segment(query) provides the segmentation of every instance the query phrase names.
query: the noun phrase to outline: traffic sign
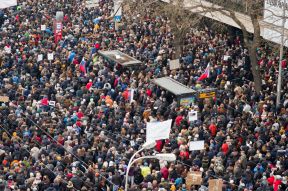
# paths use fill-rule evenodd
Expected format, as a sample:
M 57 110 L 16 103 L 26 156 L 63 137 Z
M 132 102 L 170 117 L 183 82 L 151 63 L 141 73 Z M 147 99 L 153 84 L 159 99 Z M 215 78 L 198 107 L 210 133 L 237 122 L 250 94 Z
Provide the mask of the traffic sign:
M 116 15 L 118 16 L 114 16 L 114 21 L 116 22 L 120 22 L 121 20 L 121 15 Z

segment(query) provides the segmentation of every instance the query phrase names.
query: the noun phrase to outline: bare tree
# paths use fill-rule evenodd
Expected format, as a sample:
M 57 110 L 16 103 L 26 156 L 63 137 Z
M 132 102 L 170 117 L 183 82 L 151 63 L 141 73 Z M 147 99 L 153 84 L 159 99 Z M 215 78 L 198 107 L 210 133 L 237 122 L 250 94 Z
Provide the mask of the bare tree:
M 185 8 L 185 4 L 184 0 L 175 0 L 171 3 L 165 3 L 161 1 L 157 0 L 141 0 L 137 1 L 129 0 L 124 1 L 125 6 L 129 5 L 129 10 L 141 14 L 141 16 L 147 15 L 154 16 L 161 16 L 169 21 L 169 27 L 173 35 L 173 45 L 175 49 L 173 55 L 174 59 L 179 58 L 184 49 L 186 35 L 191 31 L 191 28 L 196 26 L 199 22 L 202 16 L 194 13 L 186 9 Z
M 190 32 L 191 28 L 197 26 L 199 23 L 201 19 L 201 15 L 192 13 L 186 9 L 185 8 L 184 0 L 175 0 L 171 3 L 166 5 L 157 6 L 156 13 L 160 13 L 168 19 L 170 23 L 171 30 L 173 34 L 173 44 L 175 48 L 175 51 L 174 58 L 178 58 L 182 54 L 185 43 L 186 34 Z
M 247 15 L 251 21 L 253 28 L 253 34 L 249 32 L 244 23 L 237 17 L 237 13 L 234 5 L 233 0 L 223 0 L 223 3 L 221 0 L 217 2 L 221 4 L 226 4 L 225 8 L 221 6 L 221 7 L 214 4 L 211 6 L 204 5 L 200 0 L 199 6 L 204 10 L 201 11 L 208 12 L 217 12 L 230 18 L 239 26 L 242 31 L 244 40 L 244 45 L 247 47 L 249 54 L 251 65 L 251 69 L 253 76 L 255 89 L 258 94 L 261 90 L 262 83 L 261 76 L 258 65 L 257 54 L 257 48 L 260 47 L 262 37 L 261 36 L 260 23 L 263 11 L 263 0 L 246 0 L 246 7 Z
M 262 22 L 264 2 L 263 0 L 245 0 L 245 6 L 243 6 L 241 11 L 243 12 L 243 7 L 245 7 L 247 22 L 251 23 L 251 28 L 246 28 L 247 26 L 239 16 L 237 8 L 240 5 L 235 4 L 235 0 L 209 0 L 210 2 L 202 0 L 152 0 L 140 0 L 138 1 L 126 0 L 126 3 L 134 2 L 134 6 L 132 10 L 142 13 L 148 10 L 166 17 L 170 20 L 170 26 L 174 36 L 175 57 L 178 58 L 182 51 L 184 44 L 186 33 L 199 22 L 201 17 L 208 14 L 213 15 L 217 14 L 223 15 L 233 20 L 239 27 L 243 33 L 244 43 L 245 46 L 248 50 L 254 82 L 255 89 L 258 94 L 261 90 L 262 83 L 261 74 L 258 66 L 257 53 L 257 48 L 260 47 L 262 38 L 260 24 Z

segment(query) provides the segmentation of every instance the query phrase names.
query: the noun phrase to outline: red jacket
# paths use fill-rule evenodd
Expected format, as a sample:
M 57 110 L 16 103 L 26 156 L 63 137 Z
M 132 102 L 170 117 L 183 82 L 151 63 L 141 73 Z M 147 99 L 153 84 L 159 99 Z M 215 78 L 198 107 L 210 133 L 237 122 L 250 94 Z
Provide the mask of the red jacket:
M 216 136 L 217 130 L 217 129 L 216 125 L 212 123 L 209 127 L 210 132 L 212 136 Z
M 86 88 L 89 90 L 92 86 L 93 83 L 91 82 L 89 82 L 86 84 Z
M 223 153 L 226 155 L 227 154 L 229 149 L 229 145 L 226 143 L 225 142 L 222 146 L 222 148 L 221 148 Z
M 156 143 L 155 149 L 157 152 L 161 152 L 162 148 L 162 140 L 157 140 Z
M 48 98 L 44 98 L 41 100 L 41 104 L 44 106 L 47 106 L 49 103 Z
M 189 152 L 185 151 L 181 151 L 180 154 L 180 158 L 182 156 L 186 159 L 190 158 L 189 157 Z
M 168 179 L 169 175 L 169 171 L 168 171 L 167 167 L 163 167 L 160 171 L 162 175 L 162 176 L 164 179 Z
M 181 126 L 180 125 L 183 119 L 183 116 L 179 115 L 181 116 L 177 116 L 175 120 L 177 126 Z
M 78 112 L 77 115 L 77 116 L 80 120 L 84 115 L 82 112 Z
M 152 92 L 149 88 L 148 90 L 147 88 L 146 93 L 150 98 L 152 94 Z

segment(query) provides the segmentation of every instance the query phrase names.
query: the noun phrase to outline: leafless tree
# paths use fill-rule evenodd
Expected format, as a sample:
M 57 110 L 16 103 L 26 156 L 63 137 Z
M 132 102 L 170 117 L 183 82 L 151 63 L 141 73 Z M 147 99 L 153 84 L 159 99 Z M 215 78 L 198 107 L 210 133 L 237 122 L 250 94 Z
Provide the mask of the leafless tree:
M 261 34 L 261 29 L 260 25 L 262 21 L 263 17 L 264 0 L 246 0 L 240 11 L 246 11 L 246 16 L 247 22 L 251 23 L 247 29 L 247 23 L 243 23 L 243 19 L 239 18 L 238 7 L 239 2 L 235 3 L 235 0 L 209 0 L 210 2 L 202 0 L 152 0 L 139 0 L 135 1 L 131 0 L 126 0 L 126 4 L 135 5 L 131 10 L 136 11 L 141 13 L 150 11 L 159 15 L 159 14 L 168 18 L 170 22 L 170 26 L 174 36 L 175 58 L 179 57 L 184 44 L 184 40 L 187 32 L 199 22 L 201 17 L 208 14 L 213 15 L 217 14 L 223 15 L 233 20 L 243 32 L 244 44 L 248 51 L 251 64 L 251 69 L 254 79 L 255 90 L 259 93 L 262 85 L 261 74 L 258 66 L 257 53 L 257 48 L 260 47 L 262 39 Z
M 130 0 L 126 0 L 124 4 L 130 6 L 129 10 L 141 14 L 141 16 L 145 15 L 156 16 L 160 16 L 164 17 L 168 20 L 169 24 L 169 28 L 170 28 L 173 35 L 173 43 L 175 50 L 173 56 L 175 58 L 179 58 L 183 50 L 186 35 L 190 32 L 191 28 L 197 26 L 200 21 L 202 16 L 194 13 L 186 9 L 185 8 L 184 0 L 173 0 L 173 3 L 167 3 L 157 0 L 142 0 L 136 1 Z

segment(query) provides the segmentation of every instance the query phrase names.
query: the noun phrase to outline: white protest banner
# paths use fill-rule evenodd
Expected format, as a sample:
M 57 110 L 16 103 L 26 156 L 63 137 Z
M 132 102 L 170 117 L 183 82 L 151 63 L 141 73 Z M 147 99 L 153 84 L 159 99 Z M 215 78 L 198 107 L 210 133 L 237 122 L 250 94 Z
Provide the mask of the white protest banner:
M 56 102 L 54 101 L 49 101 L 49 105 L 52 106 L 54 106 L 55 108 Z
M 198 112 L 196 111 L 190 111 L 188 114 L 188 118 L 189 122 L 194 121 L 196 121 L 198 118 L 198 114 L 197 116 Z
M 204 148 L 204 140 L 202 141 L 191 141 L 189 144 L 189 151 L 198 150 L 203 150 Z
M 55 58 L 54 57 L 53 53 L 48 53 L 47 56 L 48 60 L 51 61 Z
M 41 31 L 45 31 L 46 29 L 46 25 L 41 25 Z
M 8 54 L 12 53 L 11 52 L 11 46 L 8 45 L 4 47 L 4 51 Z
M 223 60 L 226 61 L 231 57 L 228 55 L 224 55 Z
M 55 17 L 57 21 L 63 21 L 64 15 L 63 11 L 58 11 L 57 10 L 56 15 Z
M 130 144 L 133 148 L 135 145 L 136 145 L 133 139 L 132 141 L 131 139 Z
M 85 4 L 87 8 L 89 8 L 98 7 L 99 5 L 99 0 L 86 0 Z
M 17 4 L 17 0 L 1 0 L 0 3 L 0 9 L 8 8 L 9 7 L 18 5 Z
M 43 60 L 43 54 L 39 54 L 37 58 L 37 62 L 39 62 Z
M 146 136 L 146 141 L 149 142 L 155 141 L 157 140 L 168 139 L 169 137 L 170 132 L 172 123 L 172 119 L 167 120 L 162 122 L 151 122 L 147 123 Z

